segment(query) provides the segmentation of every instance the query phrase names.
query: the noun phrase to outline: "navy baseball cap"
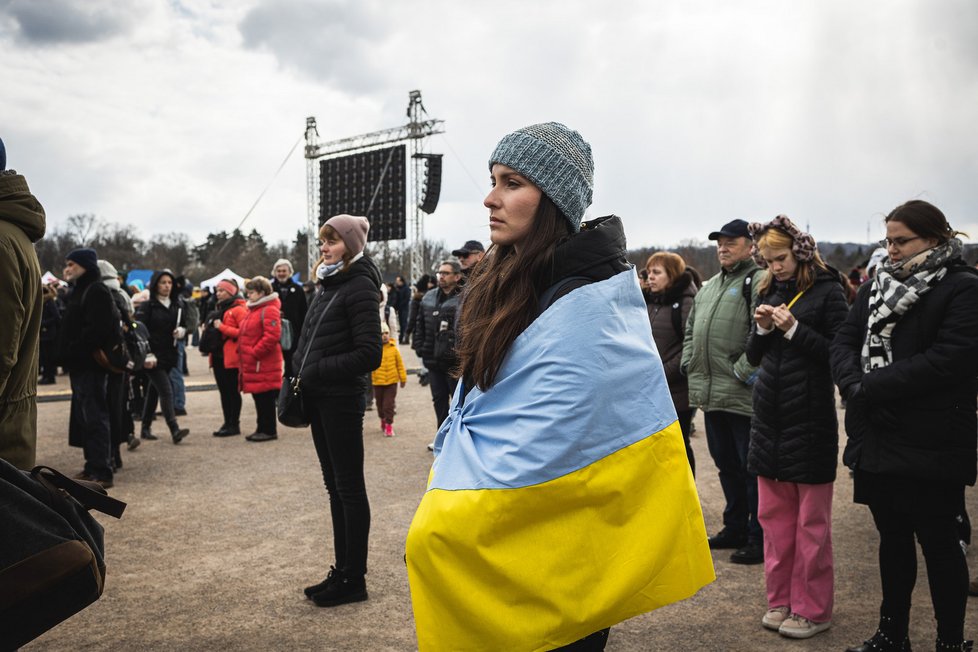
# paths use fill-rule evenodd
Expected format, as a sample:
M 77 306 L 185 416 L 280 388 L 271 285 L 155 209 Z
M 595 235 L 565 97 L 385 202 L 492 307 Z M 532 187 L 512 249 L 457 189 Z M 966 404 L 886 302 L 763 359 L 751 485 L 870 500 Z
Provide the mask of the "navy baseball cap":
M 739 219 L 735 219 L 722 227 L 719 231 L 715 231 L 709 234 L 708 240 L 716 240 L 722 237 L 750 237 L 748 229 L 748 224 L 745 220 Z

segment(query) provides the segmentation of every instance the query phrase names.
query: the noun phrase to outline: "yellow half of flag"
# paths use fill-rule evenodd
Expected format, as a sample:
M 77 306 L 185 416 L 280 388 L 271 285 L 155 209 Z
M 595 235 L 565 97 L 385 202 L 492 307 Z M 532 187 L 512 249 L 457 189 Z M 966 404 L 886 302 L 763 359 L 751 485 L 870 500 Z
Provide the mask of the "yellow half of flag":
M 715 577 L 700 505 L 677 421 L 666 428 L 561 477 L 524 487 L 450 490 L 432 488 L 424 495 L 407 536 L 407 562 L 420 650 L 552 650 L 631 617 L 689 597 Z

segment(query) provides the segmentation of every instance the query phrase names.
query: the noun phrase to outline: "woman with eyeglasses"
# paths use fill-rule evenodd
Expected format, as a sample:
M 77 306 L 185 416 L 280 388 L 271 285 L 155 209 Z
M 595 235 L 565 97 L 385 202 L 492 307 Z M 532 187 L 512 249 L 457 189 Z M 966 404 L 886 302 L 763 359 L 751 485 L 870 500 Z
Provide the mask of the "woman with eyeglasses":
M 868 505 L 880 536 L 879 559 L 882 593 L 879 626 L 873 637 L 849 652 L 911 650 L 908 633 L 911 596 L 917 573 L 915 537 L 923 552 L 937 625 L 936 650 L 972 650 L 972 641 L 964 641 L 964 622 L 968 585 L 968 570 L 954 520 L 963 501 L 964 486 L 975 484 L 978 374 L 978 273 L 961 259 L 962 244 L 942 212 L 927 201 L 913 200 L 896 207 L 885 219 L 887 236 L 881 243 L 889 253 L 869 282 L 862 285 L 849 315 L 832 344 L 831 361 L 834 378 L 847 402 L 845 423 L 848 439 L 843 460 L 854 472 L 854 502 Z
M 459 386 L 434 443 L 435 458 L 427 487 L 408 534 L 406 556 L 420 650 L 604 650 L 610 626 L 632 616 L 688 597 L 714 578 L 704 524 L 662 364 L 654 348 L 648 316 L 635 273 L 625 258 L 626 244 L 622 219 L 612 215 L 581 221 L 592 197 L 593 163 L 590 146 L 579 133 L 557 122 L 527 126 L 502 138 L 489 159 L 491 189 L 486 199 L 492 248 L 473 271 L 463 296 L 458 343 Z

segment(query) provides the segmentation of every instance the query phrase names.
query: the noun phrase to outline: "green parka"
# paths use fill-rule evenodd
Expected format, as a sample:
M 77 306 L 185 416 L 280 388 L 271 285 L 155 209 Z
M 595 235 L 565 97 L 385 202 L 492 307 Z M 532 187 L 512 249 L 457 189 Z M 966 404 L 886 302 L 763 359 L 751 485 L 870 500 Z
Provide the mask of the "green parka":
M 704 284 L 696 296 L 686 327 L 681 365 L 688 377 L 690 406 L 708 411 L 717 410 L 750 416 L 752 412 L 752 385 L 757 370 L 747 362 L 745 351 L 750 326 L 753 322 L 752 313 L 742 293 L 746 277 L 752 273 L 756 279 L 759 268 L 750 257 L 738 263 L 728 272 L 723 270 Z M 751 282 L 750 287 L 752 307 L 756 298 L 756 283 Z
M 38 365 L 38 352 L 42 306 L 39 263 L 32 243 L 42 238 L 45 232 L 45 215 L 42 207 L 30 192 L 23 176 L 8 171 L 0 173 L 0 306 L 4 312 L 3 324 L 0 328 L 0 457 L 21 469 L 29 469 L 34 465 L 36 446 L 36 396 Z

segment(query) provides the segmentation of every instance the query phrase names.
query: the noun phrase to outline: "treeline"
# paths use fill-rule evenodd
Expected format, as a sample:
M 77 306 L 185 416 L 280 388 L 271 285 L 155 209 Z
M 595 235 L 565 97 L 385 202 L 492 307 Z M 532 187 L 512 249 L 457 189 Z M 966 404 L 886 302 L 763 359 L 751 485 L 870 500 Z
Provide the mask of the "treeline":
M 170 269 L 195 281 L 211 277 L 227 267 L 246 277 L 261 275 L 268 276 L 275 261 L 281 258 L 289 259 L 304 279 L 308 276 L 306 266 L 308 247 L 307 234 L 298 230 L 291 242 L 268 243 L 256 230 L 245 233 L 237 229 L 229 233 L 225 231 L 208 234 L 203 243 L 195 244 L 183 233 L 157 234 L 146 240 L 137 236 L 135 227 L 104 222 L 90 213 L 70 216 L 65 224 L 50 231 L 35 246 L 42 269 L 60 276 L 66 254 L 73 249 L 84 246 L 96 248 L 100 257 L 111 262 L 122 272 L 134 269 Z M 672 251 L 679 254 L 706 279 L 719 271 L 714 243 L 689 239 L 670 247 L 646 247 L 629 250 L 627 258 L 641 270 L 650 254 L 660 250 Z M 368 242 L 367 252 L 377 263 L 387 282 L 399 274 L 406 274 L 410 266 L 410 250 L 405 242 Z M 820 252 L 827 262 L 844 273 L 868 259 L 876 245 L 820 243 Z M 422 253 L 423 268 L 430 271 L 451 255 L 442 241 L 425 240 Z M 978 257 L 978 245 L 965 245 L 965 257 L 972 265 Z
M 136 227 L 106 222 L 91 214 L 77 214 L 69 217 L 64 224 L 48 231 L 45 237 L 35 245 L 41 267 L 60 277 L 66 254 L 75 248 L 90 247 L 96 249 L 100 258 L 108 260 L 121 272 L 137 269 L 170 269 L 194 281 L 210 278 L 227 267 L 247 278 L 258 275 L 269 276 L 274 262 L 281 258 L 289 259 L 303 278 L 307 278 L 308 238 L 305 232 L 297 231 L 293 240 L 268 243 L 256 229 L 246 233 L 237 229 L 229 233 L 225 231 L 208 234 L 203 243 L 194 244 L 185 233 L 156 234 L 148 239 L 138 237 Z M 368 253 L 376 260 L 387 280 L 393 280 L 394 276 L 405 273 L 409 267 L 410 251 L 403 242 L 385 243 L 368 243 Z M 432 269 L 449 255 L 443 242 L 425 241 L 423 251 L 425 269 Z

